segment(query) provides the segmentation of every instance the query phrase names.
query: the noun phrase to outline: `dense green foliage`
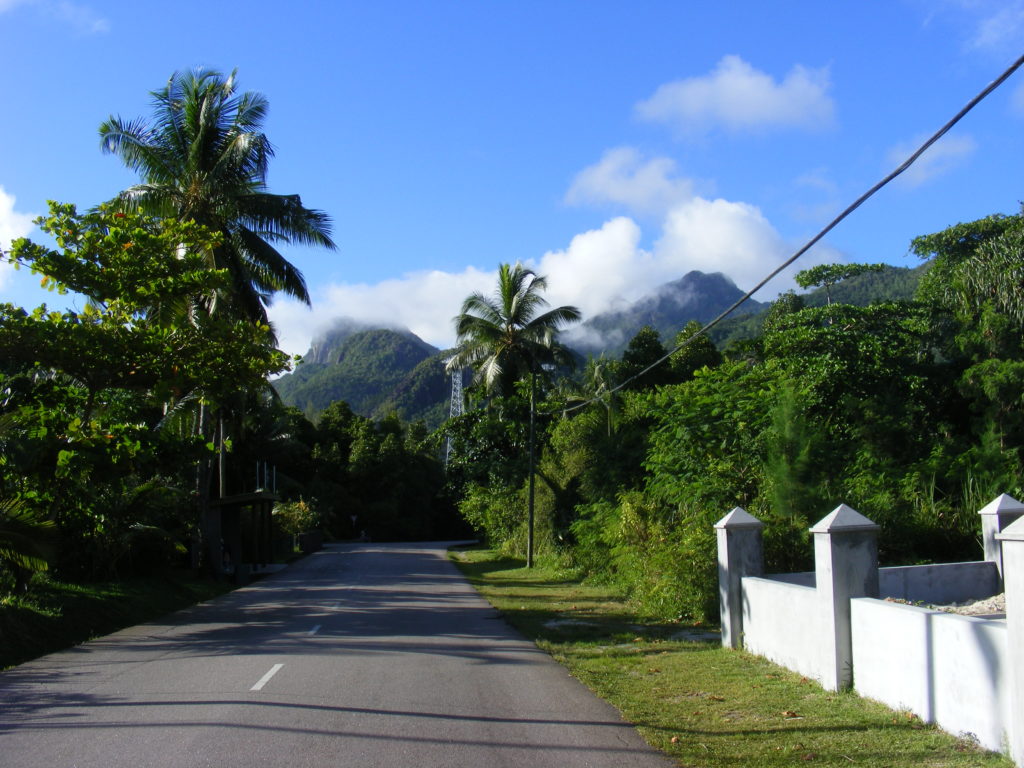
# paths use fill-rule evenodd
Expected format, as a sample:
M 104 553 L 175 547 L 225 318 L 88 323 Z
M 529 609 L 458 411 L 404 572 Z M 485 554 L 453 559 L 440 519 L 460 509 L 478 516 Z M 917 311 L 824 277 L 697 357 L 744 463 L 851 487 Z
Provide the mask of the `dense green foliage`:
M 47 557 L 66 576 L 106 577 L 133 567 L 135 549 L 154 546 L 145 528 L 172 529 L 177 542 L 189 541 L 194 523 L 174 512 L 187 504 L 189 472 L 209 457 L 208 437 L 181 417 L 193 402 L 219 403 L 246 389 L 260 389 L 267 375 L 284 369 L 287 358 L 268 341 L 268 327 L 208 312 L 171 312 L 167 308 L 191 305 L 194 297 L 224 286 L 226 273 L 208 269 L 200 253 L 217 239 L 197 225 L 104 209 L 81 216 L 72 206 L 52 204 L 50 216 L 38 224 L 57 241 L 55 250 L 21 239 L 14 244 L 10 260 L 42 274 L 43 283 L 58 291 L 75 290 L 89 299 L 81 311 L 51 312 L 44 306 L 30 312 L 11 305 L 0 305 L 0 384 L 3 451 L 0 455 L 0 499 L 38 520 L 57 525 L 56 542 L 39 537 L 55 551 Z
M 577 394 L 551 382 L 544 386 L 541 406 L 538 514 L 539 550 L 597 580 L 610 581 L 625 589 L 648 615 L 713 620 L 717 590 L 714 523 L 736 505 L 764 519 L 769 570 L 805 569 L 810 563 L 809 527 L 841 502 L 849 504 L 881 525 L 880 550 L 884 563 L 974 559 L 980 554 L 976 510 L 1000 492 L 1019 494 L 1024 421 L 1024 219 L 1016 216 L 987 219 L 916 240 L 912 248 L 928 261 L 918 270 L 835 265 L 803 275 L 806 283 L 823 286 L 807 297 L 784 293 L 759 319 L 756 336 L 720 352 L 703 336 L 645 374 L 643 370 L 665 356 L 666 348 L 654 327 L 640 329 L 618 360 L 591 360 Z M 473 413 L 447 428 L 455 439 L 451 481 L 460 490 L 464 515 L 492 546 L 514 554 L 521 552 L 524 486 L 521 436 L 500 415 Z M 699 328 L 694 322 L 674 335 L 676 345 L 690 339 Z M 894 285 L 877 285 L 887 275 Z
M 420 423 L 406 426 L 395 416 L 376 421 L 355 414 L 345 402 L 339 401 L 324 410 L 312 435 L 307 472 L 295 489 L 311 502 L 322 518 L 324 530 L 337 538 L 369 537 L 375 540 L 414 540 L 456 538 L 467 533 L 445 488 L 445 478 L 436 443 L 430 440 L 426 428 Z
M 444 500 L 442 468 L 424 427 L 406 426 L 392 418 L 376 422 L 352 414 L 342 402 L 328 409 L 317 427 L 267 394 L 266 376 L 284 370 L 288 358 L 274 346 L 267 326 L 222 313 L 193 310 L 195 298 L 227 284 L 226 271 L 209 269 L 201 253 L 217 237 L 198 225 L 105 208 L 82 216 L 72 206 L 56 205 L 40 226 L 56 240 L 56 250 L 23 239 L 14 244 L 11 261 L 34 270 L 55 291 L 75 290 L 89 299 L 81 311 L 28 310 L 0 304 L 0 520 L 0 567 L 13 590 L 24 591 L 30 571 L 50 567 L 63 579 L 109 578 L 185 566 L 198 560 L 203 482 L 225 493 L 249 492 L 260 484 L 253 467 L 272 465 L 282 496 L 308 508 L 304 516 L 281 511 L 284 532 L 302 523 L 344 538 L 363 531 L 377 538 L 430 538 L 458 533 L 452 504 Z M 206 413 L 231 424 L 231 440 L 218 441 Z

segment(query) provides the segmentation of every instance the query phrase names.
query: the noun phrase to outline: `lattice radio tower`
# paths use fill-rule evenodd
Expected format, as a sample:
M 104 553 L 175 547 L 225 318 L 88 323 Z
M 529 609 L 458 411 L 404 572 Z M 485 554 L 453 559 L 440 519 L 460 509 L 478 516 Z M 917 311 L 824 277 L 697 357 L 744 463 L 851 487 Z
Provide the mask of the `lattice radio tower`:
M 464 410 L 463 387 L 463 372 L 461 368 L 451 370 L 452 388 L 449 418 L 454 418 L 463 415 Z M 447 467 L 449 458 L 452 450 L 452 439 L 449 435 L 446 442 L 445 467 Z M 445 361 L 446 365 L 449 361 Z

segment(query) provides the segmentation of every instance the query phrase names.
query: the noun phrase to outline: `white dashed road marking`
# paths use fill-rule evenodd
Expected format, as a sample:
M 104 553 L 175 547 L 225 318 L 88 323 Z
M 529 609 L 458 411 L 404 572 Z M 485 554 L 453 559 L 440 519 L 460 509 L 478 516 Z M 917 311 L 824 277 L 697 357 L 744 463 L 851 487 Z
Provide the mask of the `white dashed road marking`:
M 272 666 L 270 670 L 249 690 L 254 691 L 260 691 L 272 677 L 284 666 L 281 662 Z

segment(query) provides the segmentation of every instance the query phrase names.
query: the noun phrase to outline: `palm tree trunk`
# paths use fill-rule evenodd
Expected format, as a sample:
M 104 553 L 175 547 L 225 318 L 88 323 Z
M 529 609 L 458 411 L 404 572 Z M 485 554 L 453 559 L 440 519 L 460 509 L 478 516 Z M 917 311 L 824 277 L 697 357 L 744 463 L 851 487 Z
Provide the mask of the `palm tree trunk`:
M 527 568 L 532 568 L 534 564 L 534 522 L 535 514 L 534 507 L 535 485 L 535 474 L 534 470 L 535 462 L 535 373 L 531 370 L 530 410 L 529 419 L 529 464 L 528 529 L 527 554 Z

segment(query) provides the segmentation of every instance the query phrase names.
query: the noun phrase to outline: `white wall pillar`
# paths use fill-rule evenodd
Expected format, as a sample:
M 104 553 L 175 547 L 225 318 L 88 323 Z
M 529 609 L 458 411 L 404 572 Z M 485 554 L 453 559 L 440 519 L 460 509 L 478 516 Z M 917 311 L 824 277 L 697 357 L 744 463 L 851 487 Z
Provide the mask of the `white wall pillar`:
M 760 576 L 764 573 L 763 559 L 762 522 L 737 506 L 715 524 L 718 546 L 718 566 L 722 647 L 737 649 L 742 647 L 743 618 L 742 580 L 743 576 Z
M 1010 711 L 1008 716 L 1009 730 L 1008 736 L 1011 756 L 1018 766 L 1024 766 L 1024 519 L 1019 519 L 994 536 L 996 540 L 1002 547 L 1003 577 L 1006 597 L 1007 645 L 1009 652 L 1008 678 Z
M 1002 549 L 997 538 L 998 534 L 1024 515 L 1024 505 L 1013 497 L 1003 493 L 979 511 L 982 522 L 982 535 L 984 551 L 984 559 L 995 563 L 1002 579 L 1003 567 Z
M 856 597 L 877 597 L 879 593 L 877 533 L 880 527 L 845 504 L 840 506 L 810 529 L 814 539 L 816 584 L 822 642 L 819 659 L 820 683 L 828 690 L 839 690 L 850 686 L 853 678 L 850 599 Z

